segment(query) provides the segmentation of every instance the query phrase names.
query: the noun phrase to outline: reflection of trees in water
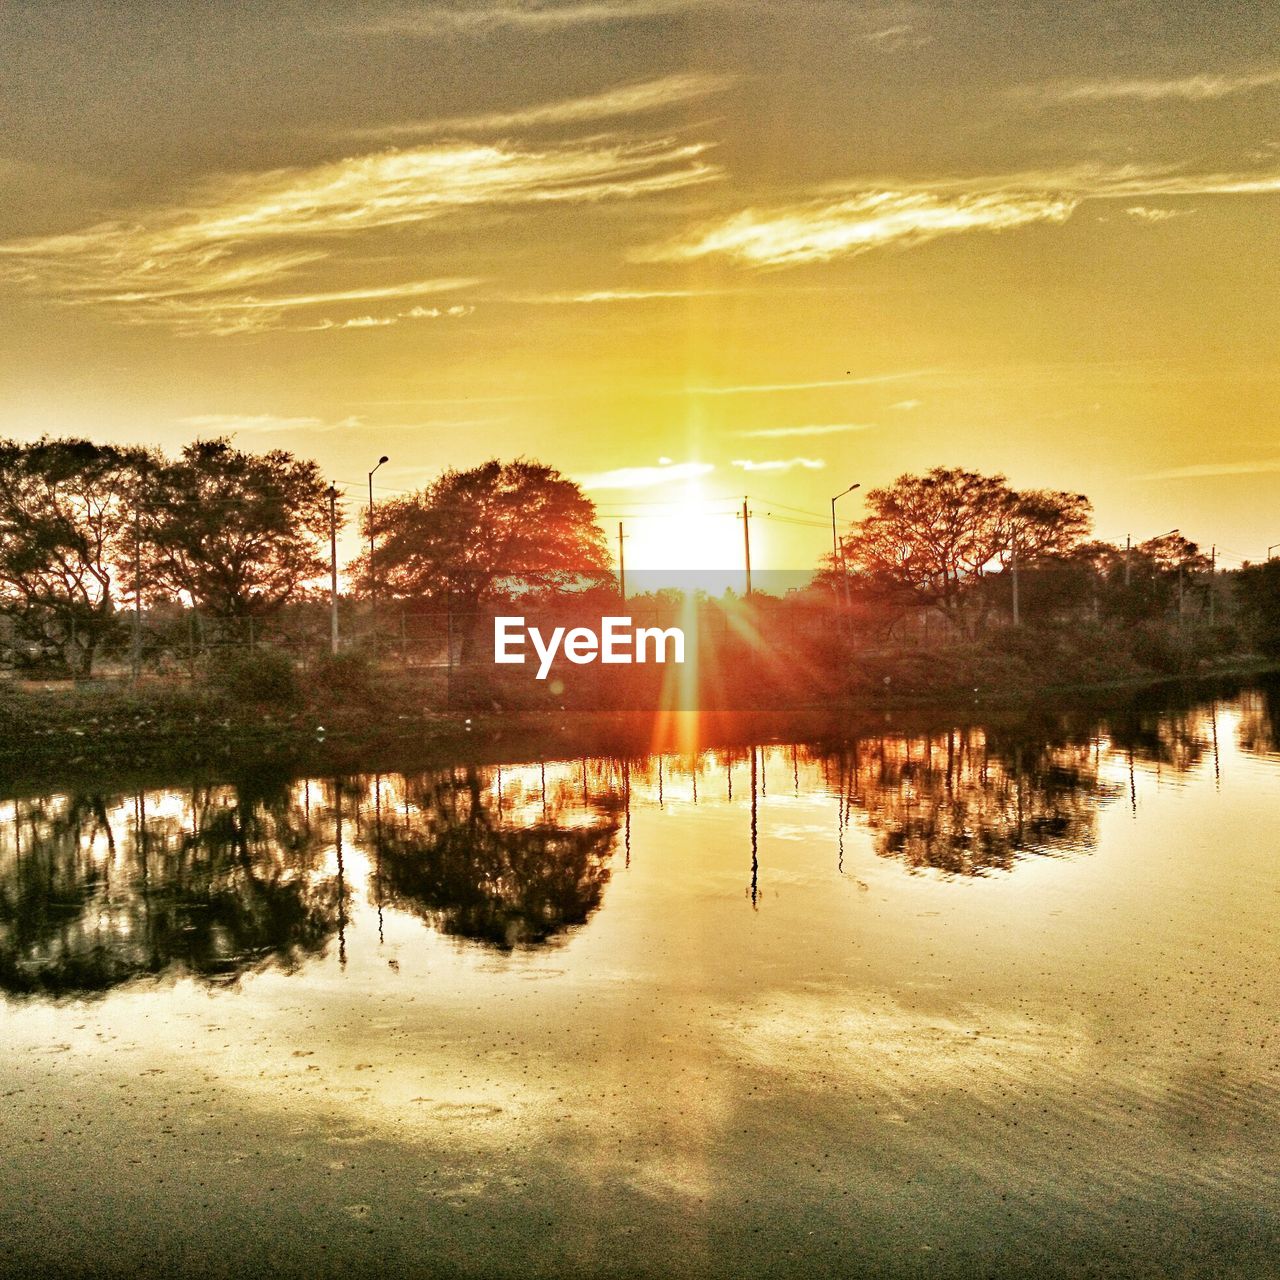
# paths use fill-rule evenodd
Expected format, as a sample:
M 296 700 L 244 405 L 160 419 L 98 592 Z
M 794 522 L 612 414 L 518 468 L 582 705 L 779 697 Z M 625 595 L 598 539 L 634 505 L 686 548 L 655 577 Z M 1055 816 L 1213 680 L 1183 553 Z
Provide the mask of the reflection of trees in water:
M 1241 718 L 1238 731 L 1240 745 L 1243 750 L 1258 755 L 1280 755 L 1280 683 L 1268 683 L 1262 687 L 1248 691 L 1240 698 Z
M 1133 707 L 1109 719 L 1107 728 L 1112 748 L 1131 755 L 1136 762 L 1169 768 L 1178 773 L 1188 772 L 1196 767 L 1216 745 L 1217 705 L 1213 704 L 1171 711 Z
M 880 856 L 900 859 L 912 869 L 933 868 L 955 875 L 980 875 L 991 869 L 1009 870 L 1021 854 L 1057 855 L 1088 848 L 1094 843 L 1097 808 L 1120 789 L 1100 779 L 1095 747 L 1089 742 L 1050 743 L 1031 739 L 999 741 L 976 730 L 955 730 L 942 735 L 884 738 L 856 742 L 839 754 L 824 756 L 826 770 L 842 799 L 842 825 L 853 808 L 863 811 Z
M 384 812 L 377 841 L 379 889 L 386 902 L 419 915 L 441 931 L 505 949 L 544 943 L 567 929 L 585 922 L 599 905 L 610 874 L 609 861 L 619 830 L 618 798 L 599 777 L 589 778 L 584 764 L 581 780 L 563 770 L 547 785 L 545 767 L 541 768 L 543 788 L 531 785 L 527 770 L 517 771 L 503 796 L 501 771 L 470 768 L 420 776 L 405 782 L 405 807 Z
M 160 792 L 132 795 L 79 794 L 13 802 L 8 820 L 0 821 L 0 987 L 14 993 L 85 994 L 105 990 L 139 976 L 186 972 L 211 982 L 231 982 L 241 973 L 273 961 L 288 968 L 323 950 L 338 922 L 335 883 L 314 873 L 322 842 L 311 830 L 304 810 L 283 789 L 269 797 L 229 788 L 204 788 L 190 793 Z

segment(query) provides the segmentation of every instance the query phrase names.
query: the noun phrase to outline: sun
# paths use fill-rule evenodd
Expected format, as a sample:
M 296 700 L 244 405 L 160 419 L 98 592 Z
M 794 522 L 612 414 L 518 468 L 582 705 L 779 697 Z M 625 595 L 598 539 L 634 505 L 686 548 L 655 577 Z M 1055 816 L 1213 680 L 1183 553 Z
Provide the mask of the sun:
M 634 514 L 623 518 L 629 586 L 638 591 L 653 590 L 663 586 L 704 589 L 716 595 L 728 588 L 741 592 L 744 584 L 744 546 L 740 504 L 729 498 L 710 497 L 695 479 L 669 500 L 635 505 Z M 762 531 L 755 525 L 751 526 L 753 563 L 764 563 L 756 558 L 763 553 Z

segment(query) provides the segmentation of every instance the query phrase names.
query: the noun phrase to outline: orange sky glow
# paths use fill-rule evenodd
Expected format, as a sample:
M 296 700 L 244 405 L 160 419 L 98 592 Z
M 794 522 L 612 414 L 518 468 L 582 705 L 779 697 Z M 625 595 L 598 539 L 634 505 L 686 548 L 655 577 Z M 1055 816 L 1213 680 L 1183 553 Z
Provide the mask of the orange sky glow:
M 1176 526 L 1232 566 L 1280 541 L 1276 219 L 1280 182 L 1280 11 L 1246 3 L 1091 3 L 1067 21 L 1060 5 L 728 0 L 483 0 L 363 4 L 6 6 L 0 72 L 0 434 L 28 440 L 45 433 L 176 447 L 200 434 L 316 457 L 357 514 L 370 467 L 386 452 L 377 492 L 390 496 L 491 456 L 544 459 L 587 486 L 612 544 L 623 521 L 629 568 L 737 566 L 744 494 L 751 500 L 753 560 L 762 569 L 809 569 L 830 547 L 830 495 L 941 464 L 1004 472 L 1016 487 L 1057 487 L 1093 497 L 1100 536 L 1140 539 Z M 839 503 L 842 522 L 860 514 L 858 492 Z

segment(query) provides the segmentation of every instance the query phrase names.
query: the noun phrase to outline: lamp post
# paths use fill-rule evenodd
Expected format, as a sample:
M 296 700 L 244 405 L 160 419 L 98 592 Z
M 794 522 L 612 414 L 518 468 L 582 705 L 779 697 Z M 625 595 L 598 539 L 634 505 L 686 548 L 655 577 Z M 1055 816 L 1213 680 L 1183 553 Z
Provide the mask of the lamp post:
M 855 483 L 845 490 L 831 498 L 831 511 L 833 546 L 833 570 L 837 567 L 842 559 L 840 542 L 838 538 L 837 530 L 835 505 L 838 499 L 860 488 L 860 483 Z
M 1124 564 L 1124 584 L 1127 588 L 1130 584 L 1130 567 L 1131 537 L 1127 534 L 1126 541 Z M 1166 537 L 1181 533 L 1179 528 L 1174 528 L 1161 535 L 1147 541 L 1155 541 L 1159 538 Z
M 330 644 L 331 654 L 335 656 L 339 653 L 338 579 L 336 532 L 337 532 L 337 516 L 336 505 L 339 491 L 332 483 L 327 492 L 329 507 L 330 561 Z
M 378 469 L 390 459 L 383 454 L 375 466 L 368 474 L 368 528 L 370 559 L 370 590 L 371 612 L 374 631 L 376 638 L 376 603 L 377 581 L 375 563 L 375 545 L 373 477 Z
M 1272 553 L 1276 547 L 1280 547 L 1280 542 L 1275 544 L 1271 544 L 1267 549 L 1267 559 L 1269 560 L 1273 558 Z

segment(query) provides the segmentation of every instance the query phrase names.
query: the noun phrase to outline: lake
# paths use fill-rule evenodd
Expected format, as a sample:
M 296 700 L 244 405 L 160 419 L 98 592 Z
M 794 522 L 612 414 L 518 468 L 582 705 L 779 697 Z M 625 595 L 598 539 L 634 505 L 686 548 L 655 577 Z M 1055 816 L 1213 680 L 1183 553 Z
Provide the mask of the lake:
M 1280 945 L 1280 687 L 1262 686 L 1212 695 L 1154 694 L 1092 709 L 901 728 L 892 715 L 872 731 L 697 742 L 654 753 L 471 762 L 298 779 L 260 767 L 155 785 L 63 784 L 0 791 L 0 1273 L 7 1275 L 878 1276 L 1270 1276 L 1280 1264 Z

